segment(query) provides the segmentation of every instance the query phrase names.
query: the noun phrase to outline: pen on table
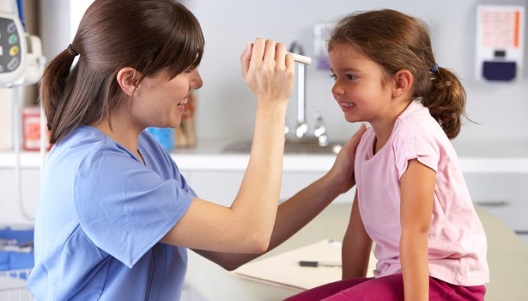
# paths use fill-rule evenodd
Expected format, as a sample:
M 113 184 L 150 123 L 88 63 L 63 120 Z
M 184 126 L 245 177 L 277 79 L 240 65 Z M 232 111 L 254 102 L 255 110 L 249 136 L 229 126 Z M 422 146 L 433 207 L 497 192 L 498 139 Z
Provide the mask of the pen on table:
M 332 262 L 316 261 L 312 261 L 302 260 L 298 262 L 299 266 L 304 267 L 341 267 L 342 265 L 341 263 L 337 262 Z

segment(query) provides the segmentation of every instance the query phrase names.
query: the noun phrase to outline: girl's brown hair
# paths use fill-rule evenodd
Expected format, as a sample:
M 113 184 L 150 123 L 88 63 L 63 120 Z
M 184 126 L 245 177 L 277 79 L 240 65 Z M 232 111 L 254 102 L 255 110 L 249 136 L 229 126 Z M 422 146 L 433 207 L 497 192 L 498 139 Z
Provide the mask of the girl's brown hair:
M 387 9 L 382 10 L 357 13 L 342 18 L 332 31 L 328 46 L 330 52 L 338 44 L 352 45 L 383 67 L 386 73 L 391 76 L 401 69 L 409 70 L 414 78 L 414 98 L 421 98 L 422 103 L 429 108 L 431 114 L 439 123 L 450 140 L 459 134 L 461 126 L 461 118 L 465 113 L 466 93 L 457 76 L 450 71 L 437 65 L 433 53 L 427 25 L 418 19 L 396 11 Z
M 155 75 L 162 70 L 168 70 L 171 77 L 199 65 L 203 54 L 204 40 L 200 25 L 195 17 L 187 8 L 173 0 L 95 0 L 84 15 L 71 45 L 55 57 L 47 66 L 40 84 L 40 96 L 46 116 L 48 129 L 51 131 L 50 142 L 54 143 L 59 141 L 80 125 L 86 125 L 106 117 L 124 97 L 115 78 L 121 68 L 131 67 L 139 71 L 142 76 L 138 83 L 145 77 Z M 78 54 L 80 59 L 72 69 L 72 63 Z

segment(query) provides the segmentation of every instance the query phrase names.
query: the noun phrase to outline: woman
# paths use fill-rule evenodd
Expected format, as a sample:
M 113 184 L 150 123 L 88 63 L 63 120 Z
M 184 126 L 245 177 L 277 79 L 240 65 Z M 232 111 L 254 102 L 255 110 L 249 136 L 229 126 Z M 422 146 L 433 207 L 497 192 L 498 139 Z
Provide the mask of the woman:
M 293 87 L 294 62 L 284 45 L 271 40 L 257 39 L 241 55 L 242 75 L 258 99 L 253 144 L 247 169 L 238 194 L 229 208 L 199 198 L 187 183 L 168 153 L 144 130 L 148 127 L 177 127 L 191 91 L 203 85 L 197 69 L 203 53 L 204 40 L 198 21 L 183 5 L 170 0 L 96 0 L 85 13 L 73 42 L 48 65 L 41 83 L 40 93 L 53 143 L 43 174 L 41 194 L 35 225 L 35 266 L 28 281 L 28 287 L 38 300 L 174 300 L 180 296 L 187 265 L 187 248 L 191 248 L 228 269 L 232 269 L 281 243 L 310 220 L 340 193 L 353 186 L 352 173 L 353 153 L 358 136 L 348 145 L 334 168 L 320 181 L 277 209 L 281 180 L 285 117 L 288 98 Z M 79 62 L 71 68 L 76 56 Z

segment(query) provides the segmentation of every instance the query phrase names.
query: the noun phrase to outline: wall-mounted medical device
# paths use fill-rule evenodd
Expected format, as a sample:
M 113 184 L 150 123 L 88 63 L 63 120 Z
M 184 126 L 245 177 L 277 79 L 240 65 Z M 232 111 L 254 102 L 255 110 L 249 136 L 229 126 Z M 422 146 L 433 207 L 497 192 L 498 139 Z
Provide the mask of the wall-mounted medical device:
M 26 33 L 19 18 L 18 14 L 0 11 L 0 87 L 10 87 L 18 85 L 27 85 L 36 83 L 40 80 L 44 66 L 45 61 L 43 56 L 41 43 L 39 38 Z
M 20 136 L 20 120 L 21 114 L 20 107 L 23 101 L 20 96 L 19 91 L 23 85 L 29 85 L 37 83 L 41 79 L 43 72 L 45 63 L 45 59 L 42 53 L 42 47 L 40 38 L 27 34 L 23 26 L 23 12 L 22 1 L 17 1 L 13 8 L 14 12 L 0 10 L 0 88 L 11 88 L 12 98 L 2 98 L 0 101 L 4 102 L 11 101 L 12 112 L 13 144 L 15 157 L 14 172 L 16 198 L 19 203 L 22 215 L 29 220 L 33 220 L 34 216 L 27 211 L 23 203 L 21 188 L 21 168 L 20 155 L 21 151 L 19 142 Z M 41 138 L 41 157 L 43 166 L 45 160 L 47 143 Z M 45 120 L 41 117 L 41 130 L 40 137 L 45 137 Z M 4 8 L 8 3 L 7 1 L 2 3 Z
M 524 6 L 518 5 L 501 5 L 484 4 L 477 7 L 477 29 L 476 52 L 476 78 L 491 81 L 511 81 L 519 77 L 522 73 L 523 67 L 524 45 L 524 19 L 525 11 Z

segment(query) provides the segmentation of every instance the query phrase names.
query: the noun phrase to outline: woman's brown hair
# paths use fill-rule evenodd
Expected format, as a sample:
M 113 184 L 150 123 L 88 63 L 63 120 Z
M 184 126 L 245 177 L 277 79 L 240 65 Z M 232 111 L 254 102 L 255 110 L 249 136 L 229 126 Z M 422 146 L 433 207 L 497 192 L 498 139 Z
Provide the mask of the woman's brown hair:
M 427 25 L 418 19 L 396 11 L 387 9 L 382 10 L 356 13 L 342 18 L 333 30 L 328 45 L 329 51 L 340 44 L 352 45 L 381 66 L 390 77 L 400 70 L 409 70 L 414 78 L 414 93 L 413 98 L 421 98 L 421 102 L 429 109 L 432 116 L 439 122 L 447 136 L 451 139 L 459 134 L 461 126 L 461 118 L 465 113 L 466 94 L 464 88 L 456 75 L 447 69 L 438 66 L 433 53 Z
M 115 76 L 121 68 L 131 67 L 139 71 L 142 76 L 138 83 L 145 77 L 155 75 L 162 70 L 168 70 L 171 77 L 197 66 L 202 58 L 204 43 L 203 33 L 196 18 L 187 8 L 173 0 L 95 0 L 88 9 L 81 20 L 78 30 L 71 44 L 48 64 L 40 84 L 40 98 L 46 115 L 48 128 L 51 132 L 50 143 L 58 142 L 77 127 L 95 122 L 107 117 L 123 97 Z M 72 69 L 72 64 L 77 54 L 80 58 Z

